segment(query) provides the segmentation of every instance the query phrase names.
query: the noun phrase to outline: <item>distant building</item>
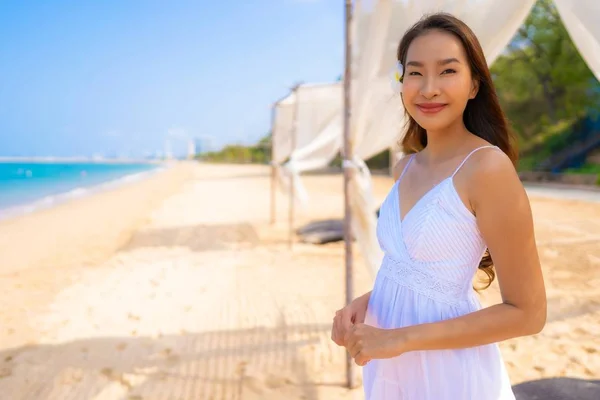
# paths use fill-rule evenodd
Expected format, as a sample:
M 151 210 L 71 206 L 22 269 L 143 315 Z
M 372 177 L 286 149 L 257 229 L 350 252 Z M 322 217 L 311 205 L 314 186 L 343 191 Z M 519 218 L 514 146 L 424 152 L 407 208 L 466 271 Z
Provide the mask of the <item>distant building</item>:
M 197 137 L 194 139 L 195 147 L 195 153 L 198 154 L 202 154 L 213 151 L 213 137 L 208 135 L 204 135 L 204 136 Z
M 194 139 L 195 145 L 195 150 L 196 154 L 202 154 L 202 153 L 207 151 L 207 149 L 202 138 L 196 138 Z
M 192 139 L 191 138 L 188 142 L 187 155 L 187 159 L 193 159 L 196 155 L 196 141 Z
M 165 142 L 164 158 L 168 160 L 171 160 L 173 157 L 171 145 L 171 143 L 169 139 L 166 139 Z

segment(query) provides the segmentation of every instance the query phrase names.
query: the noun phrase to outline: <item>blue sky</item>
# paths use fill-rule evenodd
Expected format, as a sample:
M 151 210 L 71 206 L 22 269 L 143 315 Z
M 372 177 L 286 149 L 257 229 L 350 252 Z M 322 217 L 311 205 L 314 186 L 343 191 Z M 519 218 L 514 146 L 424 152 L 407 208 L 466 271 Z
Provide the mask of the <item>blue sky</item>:
M 0 156 L 80 156 L 124 154 L 137 156 L 163 149 L 166 137 L 172 137 L 174 152 L 183 152 L 186 146 L 177 138 L 211 136 L 215 147 L 228 143 L 253 143 L 270 130 L 270 104 L 284 95 L 295 82 L 326 82 L 335 80 L 343 71 L 343 2 L 334 0 L 296 0 L 96 1 L 14 1 L 0 1 Z

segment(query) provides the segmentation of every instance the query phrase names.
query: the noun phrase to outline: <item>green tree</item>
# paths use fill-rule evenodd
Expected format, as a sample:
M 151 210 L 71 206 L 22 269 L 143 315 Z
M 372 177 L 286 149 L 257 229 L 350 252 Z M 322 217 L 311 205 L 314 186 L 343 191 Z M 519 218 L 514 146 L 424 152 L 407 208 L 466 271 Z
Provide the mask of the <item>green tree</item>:
M 598 104 L 600 97 L 593 87 L 597 82 L 576 48 L 566 30 L 552 1 L 548 0 L 538 0 L 532 11 L 511 42 L 505 54 L 499 57 L 491 69 L 500 100 L 513 126 L 524 143 L 548 127 L 564 120 L 573 120 L 586 114 L 590 108 Z
M 272 135 L 271 131 L 264 136 L 264 137 L 259 140 L 258 145 L 266 146 L 271 144 Z
M 264 164 L 270 162 L 271 152 L 271 135 L 269 132 L 265 137 L 261 138 L 257 144 L 252 146 L 234 145 L 228 145 L 218 152 L 205 152 L 196 156 L 196 159 L 214 162 L 239 163 L 259 163 Z

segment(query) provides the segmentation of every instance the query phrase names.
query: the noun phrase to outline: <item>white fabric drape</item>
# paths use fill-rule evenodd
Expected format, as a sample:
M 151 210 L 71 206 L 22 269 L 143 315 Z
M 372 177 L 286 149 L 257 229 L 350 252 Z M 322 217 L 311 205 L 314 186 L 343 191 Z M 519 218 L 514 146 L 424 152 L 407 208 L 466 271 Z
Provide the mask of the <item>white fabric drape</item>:
M 273 112 L 271 133 L 272 151 L 272 157 L 271 164 L 275 171 L 278 182 L 282 182 L 282 174 L 281 167 L 283 162 L 289 157 L 292 152 L 292 140 L 294 117 L 296 110 L 296 94 L 293 92 L 287 96 L 274 104 L 272 112 Z
M 557 9 L 563 23 L 580 54 L 596 77 L 600 81 L 600 1 L 596 0 L 554 0 Z
M 295 93 L 291 93 L 273 105 L 272 137 L 272 162 L 275 163 L 280 164 L 288 158 L 292 151 L 291 144 L 291 135 L 293 127 L 293 123 L 295 107 Z
M 315 85 L 301 85 L 296 92 L 287 97 L 285 102 L 275 110 L 276 114 L 281 114 L 278 132 L 281 137 L 277 144 L 279 149 L 277 158 L 273 157 L 278 177 L 279 187 L 283 190 L 287 190 L 291 181 L 294 182 L 296 199 L 302 206 L 308 199 L 308 194 L 300 178 L 302 172 L 319 169 L 327 166 L 340 151 L 343 144 L 343 81 L 329 84 Z M 369 22 L 369 14 L 355 15 L 353 22 L 354 36 L 356 40 L 354 44 L 353 63 L 355 63 L 361 47 L 366 47 L 365 41 L 369 38 L 356 34 L 357 29 L 366 26 Z M 291 148 L 291 136 L 294 131 L 293 122 L 293 112 L 296 112 L 296 120 L 298 124 L 296 132 L 298 138 L 302 138 L 301 142 L 297 141 L 295 148 Z M 278 168 L 284 160 L 290 157 L 289 161 L 282 168 Z
M 288 189 L 291 179 L 294 183 L 296 199 L 302 205 L 308 198 L 306 191 L 299 178 L 301 172 L 326 167 L 339 151 L 342 141 L 342 129 L 341 122 L 343 85 L 341 81 L 336 83 L 300 85 L 296 88 L 290 101 L 292 105 L 291 119 L 286 118 L 288 114 L 285 108 L 277 111 L 283 113 L 282 119 L 288 124 L 282 132 L 289 132 L 285 139 L 288 151 L 286 157 L 275 160 L 280 163 L 289 156 L 289 160 L 283 166 L 284 174 L 279 174 L 280 188 Z M 292 150 L 292 136 L 295 135 L 295 145 Z

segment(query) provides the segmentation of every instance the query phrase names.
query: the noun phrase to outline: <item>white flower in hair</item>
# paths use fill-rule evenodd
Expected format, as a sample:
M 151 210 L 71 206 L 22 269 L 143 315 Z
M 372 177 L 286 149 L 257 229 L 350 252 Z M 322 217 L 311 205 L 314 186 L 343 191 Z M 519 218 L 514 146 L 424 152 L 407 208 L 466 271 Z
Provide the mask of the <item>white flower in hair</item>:
M 402 92 L 403 77 L 404 71 L 403 65 L 398 61 L 395 68 L 394 69 L 392 75 L 392 89 L 394 93 L 398 94 Z

